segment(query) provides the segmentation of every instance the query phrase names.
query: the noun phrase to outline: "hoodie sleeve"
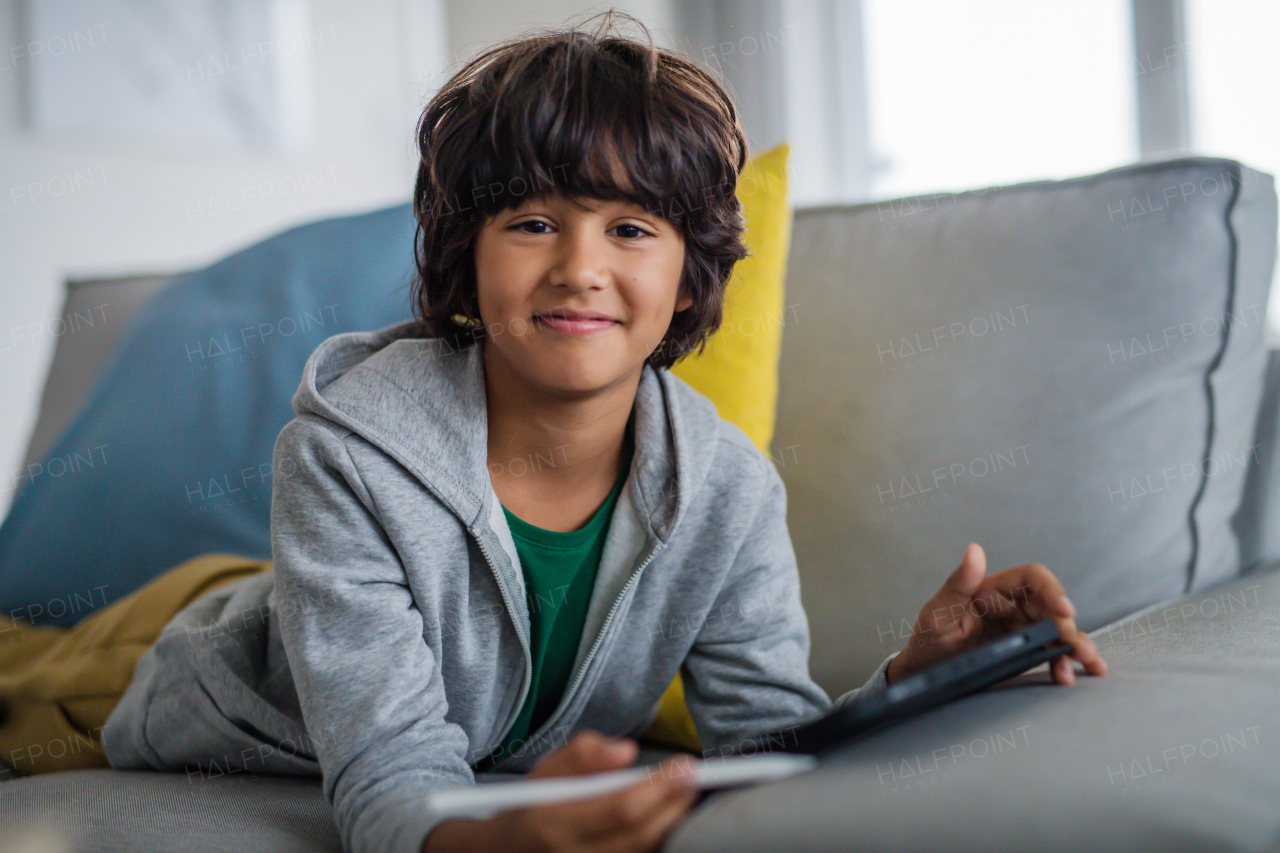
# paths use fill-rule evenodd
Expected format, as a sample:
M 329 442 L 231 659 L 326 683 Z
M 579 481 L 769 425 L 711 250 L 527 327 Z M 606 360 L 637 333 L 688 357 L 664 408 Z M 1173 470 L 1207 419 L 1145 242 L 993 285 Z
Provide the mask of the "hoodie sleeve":
M 686 700 L 705 755 L 734 753 L 743 741 L 768 731 L 777 730 L 828 710 L 834 705 L 808 674 L 809 638 L 808 622 L 801 603 L 798 569 L 786 521 L 786 492 L 775 466 L 762 456 L 765 475 L 761 498 L 721 590 L 682 667 Z M 896 653 L 888 655 L 864 685 L 840 696 L 836 703 L 843 704 L 863 691 L 885 687 L 885 670 Z
M 469 739 L 460 727 L 445 720 L 447 705 L 439 666 L 424 638 L 423 620 L 396 552 L 371 510 L 373 503 L 338 432 L 316 417 L 303 415 L 286 424 L 275 444 L 271 531 L 280 630 L 305 723 L 322 770 L 324 795 L 330 803 L 345 853 L 419 853 L 426 835 L 443 817 L 428 812 L 424 796 L 432 790 L 475 783 L 465 757 Z

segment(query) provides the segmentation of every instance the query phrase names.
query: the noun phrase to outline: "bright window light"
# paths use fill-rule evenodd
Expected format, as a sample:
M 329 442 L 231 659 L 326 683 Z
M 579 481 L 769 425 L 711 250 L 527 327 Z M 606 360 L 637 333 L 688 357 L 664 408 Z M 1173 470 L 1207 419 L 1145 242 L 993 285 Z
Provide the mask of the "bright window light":
M 1275 42 L 1280 35 L 1280 4 L 1250 0 L 1185 0 L 1187 43 L 1180 48 L 1189 72 L 1191 137 L 1195 153 L 1233 158 L 1273 176 L 1280 175 L 1280 110 L 1276 106 L 1280 91 L 1280 67 L 1276 63 Z M 1276 299 L 1274 278 L 1268 316 L 1271 332 L 1280 338 L 1280 300 Z
M 881 198 L 1088 174 L 1138 160 L 1132 18 L 1128 0 L 1079 0 L 1051 2 L 1012 0 L 863 0 L 872 157 L 871 196 Z

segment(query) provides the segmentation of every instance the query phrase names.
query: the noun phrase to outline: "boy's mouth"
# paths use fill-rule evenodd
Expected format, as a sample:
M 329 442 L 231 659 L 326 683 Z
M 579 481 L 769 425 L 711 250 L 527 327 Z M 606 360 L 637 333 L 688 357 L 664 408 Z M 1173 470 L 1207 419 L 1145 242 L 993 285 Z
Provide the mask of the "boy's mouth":
M 573 335 L 585 335 L 605 330 L 619 325 L 619 321 L 602 313 L 592 311 L 580 312 L 563 309 L 554 309 L 547 312 L 533 315 L 534 322 L 558 332 Z

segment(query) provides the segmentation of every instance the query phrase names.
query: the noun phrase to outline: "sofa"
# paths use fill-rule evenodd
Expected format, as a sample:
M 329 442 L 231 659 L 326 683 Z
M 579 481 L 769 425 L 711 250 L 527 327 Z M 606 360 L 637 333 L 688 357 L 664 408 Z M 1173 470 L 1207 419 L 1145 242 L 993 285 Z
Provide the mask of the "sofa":
M 810 773 L 762 786 L 710 793 L 667 840 L 671 851 L 917 850 L 1280 851 L 1280 468 L 1274 463 L 1280 408 L 1280 357 L 1264 326 L 1276 256 L 1277 206 L 1273 177 L 1221 157 L 1185 157 L 1139 163 L 1086 176 L 795 211 L 792 227 L 783 326 L 777 424 L 771 454 L 788 489 L 788 519 L 812 633 L 810 670 L 831 696 L 860 684 L 887 652 L 903 644 L 920 607 L 958 563 L 968 541 L 985 546 L 989 572 L 1036 560 L 1056 573 L 1110 667 L 1108 675 L 1055 686 L 1043 667 L 853 740 Z M 88 769 L 0 783 L 0 820 L 15 830 L 44 828 L 48 850 L 341 850 L 319 780 L 245 773 L 219 777 Z M 27 463 L 56 454 L 60 437 L 129 326 L 118 321 L 59 341 Z M 70 286 L 68 312 L 102 301 L 143 311 L 164 298 L 167 276 Z M 336 219 L 324 225 L 329 240 L 349 226 Z M 641 760 L 657 760 L 669 751 L 652 744 Z M 384 239 L 405 240 L 400 224 Z

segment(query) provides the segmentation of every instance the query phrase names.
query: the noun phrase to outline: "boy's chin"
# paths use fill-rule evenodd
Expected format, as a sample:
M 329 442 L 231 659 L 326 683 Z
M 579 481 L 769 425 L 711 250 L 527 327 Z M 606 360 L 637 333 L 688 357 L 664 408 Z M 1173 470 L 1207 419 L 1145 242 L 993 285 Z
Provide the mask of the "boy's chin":
M 550 391 L 571 395 L 587 395 L 606 391 L 613 386 L 643 366 L 643 360 L 633 363 L 627 359 L 620 356 L 605 359 L 598 357 L 589 363 L 583 364 L 575 368 L 562 362 L 555 365 L 540 373 L 540 383 Z

